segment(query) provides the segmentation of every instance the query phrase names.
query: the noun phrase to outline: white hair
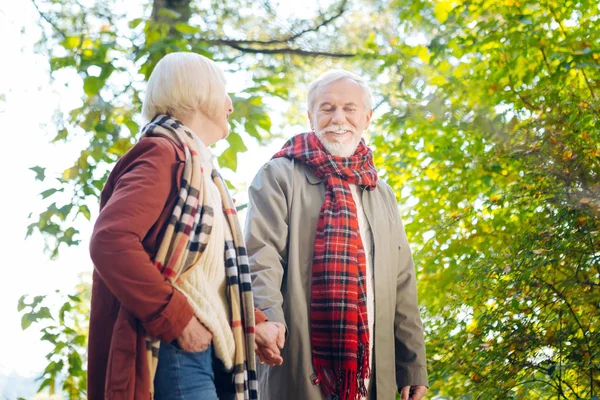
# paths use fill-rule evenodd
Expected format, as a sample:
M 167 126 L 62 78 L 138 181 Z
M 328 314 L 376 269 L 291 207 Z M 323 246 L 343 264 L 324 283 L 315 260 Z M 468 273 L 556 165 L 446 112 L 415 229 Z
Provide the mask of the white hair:
M 351 72 L 341 69 L 332 69 L 327 71 L 311 82 L 308 88 L 307 99 L 308 110 L 312 113 L 315 101 L 315 96 L 318 88 L 342 79 L 349 79 L 359 84 L 363 92 L 364 104 L 366 110 L 369 111 L 373 109 L 373 101 L 371 91 L 366 81 L 361 77 Z
M 188 113 L 200 110 L 207 115 L 219 115 L 224 112 L 224 105 L 226 101 L 225 77 L 223 71 L 211 60 L 199 54 L 188 52 L 175 52 L 166 55 L 157 63 L 148 81 L 146 93 L 142 109 L 143 117 L 150 122 L 158 114 L 166 114 L 176 117 L 180 117 Z

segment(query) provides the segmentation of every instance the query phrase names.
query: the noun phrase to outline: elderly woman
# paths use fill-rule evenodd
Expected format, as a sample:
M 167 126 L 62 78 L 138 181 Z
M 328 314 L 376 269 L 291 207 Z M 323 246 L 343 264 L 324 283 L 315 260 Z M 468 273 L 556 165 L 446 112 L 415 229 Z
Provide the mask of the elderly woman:
M 88 399 L 196 399 L 211 400 L 219 398 L 257 399 L 254 360 L 254 328 L 255 320 L 245 248 L 234 207 L 225 185 L 214 165 L 209 146 L 229 135 L 228 115 L 233 112 L 231 100 L 226 91 L 223 72 L 210 60 L 195 53 L 172 53 L 159 60 L 149 80 L 142 113 L 149 122 L 142 130 L 141 139 L 115 166 L 107 181 L 101 197 L 101 210 L 91 239 L 90 252 L 94 267 L 89 339 Z

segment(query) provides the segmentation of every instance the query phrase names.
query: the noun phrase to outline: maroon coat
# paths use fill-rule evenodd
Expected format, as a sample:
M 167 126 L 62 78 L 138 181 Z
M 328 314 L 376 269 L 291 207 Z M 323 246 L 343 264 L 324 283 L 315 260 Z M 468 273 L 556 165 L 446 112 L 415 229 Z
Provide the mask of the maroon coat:
M 104 399 L 127 399 L 144 400 L 150 398 L 149 379 L 144 336 L 145 332 L 165 342 L 170 342 L 178 337 L 194 314 L 184 295 L 170 285 L 151 261 L 157 251 L 177 198 L 184 161 L 184 152 L 168 139 L 159 137 L 144 137 L 119 160 L 109 177 L 101 196 L 100 213 L 95 225 L 90 246 L 90 252 L 94 265 L 89 337 L 88 382 L 88 396 L 89 400 Z

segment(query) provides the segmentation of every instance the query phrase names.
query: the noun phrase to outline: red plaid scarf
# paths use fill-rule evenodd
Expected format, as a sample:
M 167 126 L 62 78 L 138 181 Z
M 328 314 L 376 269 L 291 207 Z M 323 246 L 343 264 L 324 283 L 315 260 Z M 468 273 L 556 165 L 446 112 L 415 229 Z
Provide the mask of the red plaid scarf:
M 331 395 L 342 400 L 354 400 L 366 395 L 364 380 L 369 377 L 369 331 L 367 315 L 366 276 L 366 260 L 358 223 L 357 210 L 349 185 L 354 184 L 374 190 L 378 177 L 373 164 L 372 151 L 361 141 L 352 157 L 339 157 L 330 155 L 313 132 L 298 135 L 289 140 L 273 158 L 283 157 L 294 159 L 311 167 L 316 176 L 325 181 L 325 200 L 321 208 L 316 233 L 312 269 L 311 306 L 310 312 L 312 357 L 316 375 L 313 379 L 313 384 L 320 384 L 325 396 Z

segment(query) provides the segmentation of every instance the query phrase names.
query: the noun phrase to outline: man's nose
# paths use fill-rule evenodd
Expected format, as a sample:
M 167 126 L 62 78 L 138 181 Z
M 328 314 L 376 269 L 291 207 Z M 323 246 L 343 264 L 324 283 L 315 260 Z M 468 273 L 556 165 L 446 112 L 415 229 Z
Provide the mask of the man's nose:
M 345 121 L 345 115 L 343 110 L 341 109 L 336 109 L 332 117 L 332 123 L 337 124 L 343 124 Z

